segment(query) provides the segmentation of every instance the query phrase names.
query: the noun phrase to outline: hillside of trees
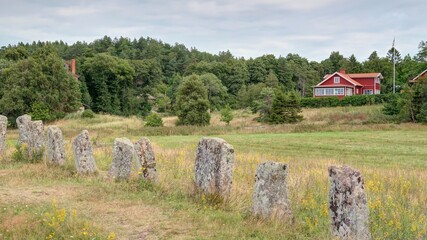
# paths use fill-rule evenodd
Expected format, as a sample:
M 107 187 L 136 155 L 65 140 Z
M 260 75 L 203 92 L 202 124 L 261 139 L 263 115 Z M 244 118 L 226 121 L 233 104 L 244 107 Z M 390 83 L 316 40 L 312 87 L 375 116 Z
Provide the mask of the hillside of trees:
M 312 97 L 312 86 L 318 83 L 325 75 L 343 68 L 349 73 L 370 72 L 381 72 L 384 77 L 381 93 L 392 93 L 393 59 L 393 48 L 384 56 L 379 56 L 375 50 L 365 61 L 358 61 L 354 55 L 344 56 L 338 52 L 332 52 L 329 57 L 320 62 L 312 61 L 297 54 L 290 54 L 278 57 L 268 54 L 255 58 L 244 59 L 235 57 L 228 51 L 213 54 L 205 52 L 176 43 L 172 45 L 155 39 L 142 37 L 138 39 L 120 38 L 111 38 L 107 36 L 89 43 L 79 42 L 70 45 L 61 41 L 22 43 L 1 47 L 0 52 L 0 107 L 2 115 L 15 116 L 25 112 L 46 111 L 54 118 L 78 109 L 80 101 L 86 108 L 90 108 L 94 111 L 122 115 L 146 115 L 153 109 L 158 112 L 168 112 L 176 114 L 179 109 L 177 103 L 183 98 L 178 96 L 180 84 L 188 77 L 195 76 L 200 79 L 204 86 L 211 111 L 216 111 L 228 105 L 234 108 L 251 108 L 256 109 L 259 102 L 267 92 L 285 93 L 296 92 L 303 97 Z M 397 48 L 395 52 L 397 92 L 405 86 L 408 79 L 414 77 L 427 68 L 427 42 L 421 41 L 418 47 L 419 51 L 416 56 L 401 56 Z M 74 58 L 77 60 L 77 73 L 79 77 L 77 84 L 71 80 L 65 69 L 60 67 L 63 61 Z

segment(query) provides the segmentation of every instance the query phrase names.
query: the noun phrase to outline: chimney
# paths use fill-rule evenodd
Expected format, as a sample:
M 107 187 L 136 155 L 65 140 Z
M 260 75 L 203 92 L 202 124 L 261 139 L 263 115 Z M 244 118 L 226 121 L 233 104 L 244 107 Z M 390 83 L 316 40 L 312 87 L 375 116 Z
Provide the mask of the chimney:
M 75 75 L 76 75 L 76 60 L 75 59 L 71 59 L 71 67 L 70 65 L 71 69 L 71 73 Z
M 344 74 L 346 74 L 346 72 L 344 68 L 341 68 L 339 71 L 339 73 Z

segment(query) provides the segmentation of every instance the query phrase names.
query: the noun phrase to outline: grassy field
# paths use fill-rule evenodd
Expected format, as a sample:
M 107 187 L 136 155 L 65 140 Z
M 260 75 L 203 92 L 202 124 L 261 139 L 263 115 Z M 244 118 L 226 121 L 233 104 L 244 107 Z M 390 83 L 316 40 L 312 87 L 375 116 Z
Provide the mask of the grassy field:
M 388 124 L 378 106 L 353 108 L 314 109 L 304 110 L 305 122 L 295 125 L 264 126 L 254 121 L 254 115 L 246 111 L 239 111 L 230 126 L 225 126 L 214 113 L 211 127 L 173 127 L 174 117 L 164 118 L 167 128 L 144 128 L 141 119 L 109 116 L 98 116 L 94 119 L 81 119 L 73 117 L 54 123 L 62 128 L 66 144 L 67 162 L 65 167 L 49 167 L 42 163 L 31 164 L 11 161 L 17 136 L 16 129 L 8 132 L 8 147 L 0 162 L 0 239 L 59 239 L 63 238 L 90 239 L 268 239 L 329 239 L 329 218 L 327 206 L 328 183 L 327 166 L 346 164 L 361 170 L 365 181 L 370 209 L 371 230 L 374 239 L 427 239 L 427 147 L 427 126 L 411 124 Z M 201 137 L 207 135 L 222 137 L 235 147 L 235 164 L 232 195 L 230 201 L 219 206 L 193 196 L 193 171 L 196 146 Z M 289 189 L 293 215 L 289 221 L 263 220 L 253 218 L 250 213 L 252 191 L 256 165 L 267 160 L 289 163 Z M 158 162 L 159 184 L 155 186 L 137 181 L 137 170 L 129 182 L 110 182 L 105 176 L 111 162 L 112 143 L 115 138 L 125 136 L 134 141 L 143 136 L 150 136 Z M 85 177 L 76 176 L 70 141 L 83 129 L 88 129 L 93 143 L 96 162 L 101 173 L 97 176 Z

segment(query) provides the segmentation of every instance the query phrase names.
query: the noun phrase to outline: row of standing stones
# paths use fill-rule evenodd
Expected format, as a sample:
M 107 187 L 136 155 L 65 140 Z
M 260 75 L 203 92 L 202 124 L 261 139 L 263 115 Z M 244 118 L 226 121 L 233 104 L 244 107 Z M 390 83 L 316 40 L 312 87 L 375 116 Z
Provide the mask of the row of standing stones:
M 330 181 L 329 200 L 329 210 L 331 221 L 331 233 L 334 238 L 345 239 L 371 239 L 369 227 L 369 212 L 364 182 L 360 172 L 347 166 L 340 167 L 332 166 L 328 168 Z M 198 145 L 195 163 L 195 184 L 196 190 L 209 195 L 217 195 L 227 198 L 231 192 L 234 163 L 234 148 L 224 140 L 219 138 L 202 138 Z M 285 220 L 291 217 L 292 213 L 288 193 L 287 179 L 288 173 L 288 165 L 283 163 L 273 162 L 265 162 L 258 165 L 256 171 L 254 188 L 252 198 L 252 213 L 256 216 L 263 218 L 273 217 L 277 219 Z
M 331 235 L 336 238 L 343 239 L 370 239 L 369 220 L 369 212 L 364 182 L 360 172 L 347 166 L 340 167 L 332 166 L 328 168 L 330 181 L 329 200 L 329 210 L 331 221 Z M 202 138 L 198 144 L 194 168 L 195 172 L 194 182 L 196 191 L 206 195 L 214 195 L 225 199 L 229 197 L 231 192 L 234 164 L 234 147 L 221 138 Z M 256 172 L 254 189 L 252 199 L 252 213 L 256 216 L 263 218 L 273 217 L 284 220 L 289 218 L 292 214 L 288 193 L 287 179 L 288 173 L 288 165 L 276 162 L 265 162 L 258 165 Z M 131 175 L 132 163 L 134 156 L 141 170 L 143 179 L 156 183 L 158 179 L 155 157 L 149 139 L 143 138 L 133 144 L 128 138 L 116 138 L 113 145 L 113 159 L 107 175 L 113 179 L 129 179 Z M 26 114 L 17 119 L 19 131 L 18 145 L 24 143 L 28 145 L 28 155 L 34 154 L 44 148 L 44 136 L 43 123 L 39 121 L 31 121 L 31 117 Z M 84 130 L 73 140 L 73 147 L 76 169 L 79 174 L 92 174 L 98 171 L 96 166 L 88 131 Z M 61 130 L 57 127 L 51 125 L 48 130 L 46 161 L 51 164 L 61 165 L 65 164 L 65 153 Z M 0 115 L 0 154 L 3 150 L 5 145 L 7 118 Z

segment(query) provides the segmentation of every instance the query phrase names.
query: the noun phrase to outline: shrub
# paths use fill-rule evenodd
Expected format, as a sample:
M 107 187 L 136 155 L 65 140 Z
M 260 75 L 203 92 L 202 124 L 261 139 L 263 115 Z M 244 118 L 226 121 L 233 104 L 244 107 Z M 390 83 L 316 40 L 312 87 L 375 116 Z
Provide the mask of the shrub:
M 16 149 L 14 153 L 12 155 L 12 160 L 17 161 L 15 162 L 34 163 L 41 162 L 43 158 L 44 153 L 44 149 L 39 150 L 41 151 L 35 152 L 33 152 L 30 156 L 30 151 L 27 144 L 23 143 L 21 144 L 23 145 L 16 145 Z
M 90 109 L 85 109 L 87 110 L 84 110 L 81 116 L 83 118 L 93 118 L 95 117 L 95 113 Z
M 384 106 L 383 110 L 382 110 L 384 114 L 389 115 L 395 115 L 399 114 L 400 110 L 399 102 L 399 98 L 397 95 L 393 95 L 389 100 Z
M 386 103 L 393 100 L 394 96 L 391 94 L 379 94 L 375 95 L 359 95 L 347 96 L 341 99 L 341 100 L 337 97 L 331 97 L 313 98 L 313 97 L 301 99 L 301 106 L 307 108 L 335 107 L 340 106 L 360 106 L 378 104 Z M 398 94 L 393 94 L 395 95 L 400 95 Z
M 228 104 L 226 107 L 222 109 L 220 113 L 221 113 L 221 117 L 220 120 L 224 122 L 228 125 L 229 125 L 230 121 L 234 118 L 232 110 Z
M 163 122 L 161 117 L 158 114 L 154 113 L 150 113 L 145 119 L 145 126 L 152 127 L 159 127 L 163 126 Z
M 427 103 L 424 103 L 421 107 L 419 112 L 416 116 L 417 120 L 420 122 L 426 123 L 427 121 Z
M 44 121 L 44 122 L 53 120 L 56 118 L 55 114 L 51 113 L 51 112 L 49 108 L 46 104 L 39 102 L 34 102 L 31 108 L 31 112 L 30 114 L 33 120 L 40 120 Z

